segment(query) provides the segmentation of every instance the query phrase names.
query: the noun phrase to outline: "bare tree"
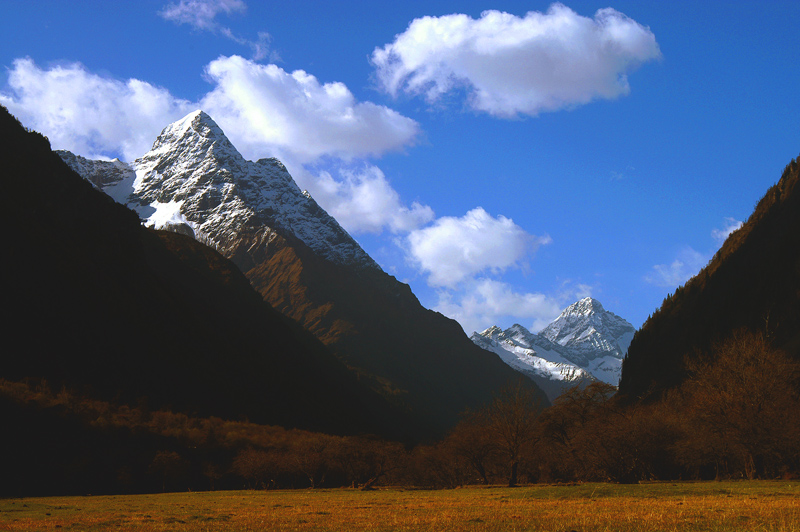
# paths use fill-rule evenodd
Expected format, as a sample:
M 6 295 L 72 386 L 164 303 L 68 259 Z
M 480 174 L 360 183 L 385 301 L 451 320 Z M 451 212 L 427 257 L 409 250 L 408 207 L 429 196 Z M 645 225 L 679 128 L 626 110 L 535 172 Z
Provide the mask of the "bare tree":
M 540 398 L 534 395 L 531 387 L 525 387 L 520 381 L 504 389 L 486 410 L 489 421 L 489 430 L 500 454 L 506 458 L 509 468 L 508 487 L 517 486 L 519 465 L 524 452 L 535 445 L 539 438 L 536 421 L 542 409 Z
M 700 361 L 686 361 L 691 377 L 683 389 L 688 396 L 689 413 L 692 423 L 691 439 L 702 438 L 705 447 L 713 450 L 721 473 L 729 474 L 728 468 L 740 471 L 748 478 L 762 477 L 776 474 L 781 465 L 796 461 L 800 436 L 798 381 L 800 377 L 800 364 L 779 351 L 772 348 L 762 334 L 739 330 L 726 340 L 715 346 L 710 357 Z
M 489 465 L 492 459 L 498 452 L 498 444 L 493 436 L 488 410 L 467 414 L 464 418 L 453 430 L 444 441 L 444 446 L 454 457 L 465 460 L 478 476 L 484 485 L 489 484 Z
M 543 413 L 539 420 L 541 433 L 546 446 L 553 451 L 548 457 L 551 469 L 557 470 L 559 478 L 584 479 L 592 476 L 594 472 L 586 471 L 589 464 L 586 454 L 587 450 L 583 443 L 587 439 L 583 436 L 589 424 L 599 418 L 608 419 L 608 404 L 616 389 L 609 384 L 599 381 L 582 389 L 576 386 L 569 389 L 556 399 L 552 406 Z
M 280 471 L 281 467 L 280 463 L 282 458 L 275 453 L 260 449 L 248 448 L 239 452 L 233 462 L 232 467 L 233 472 L 244 478 L 248 483 L 248 487 L 255 488 L 261 487 L 268 488 L 272 486 L 275 482 L 275 478 Z
M 188 468 L 188 462 L 176 452 L 172 451 L 158 451 L 149 466 L 148 472 L 160 478 L 162 485 L 162 491 L 167 492 L 167 484 L 174 484 L 184 476 Z

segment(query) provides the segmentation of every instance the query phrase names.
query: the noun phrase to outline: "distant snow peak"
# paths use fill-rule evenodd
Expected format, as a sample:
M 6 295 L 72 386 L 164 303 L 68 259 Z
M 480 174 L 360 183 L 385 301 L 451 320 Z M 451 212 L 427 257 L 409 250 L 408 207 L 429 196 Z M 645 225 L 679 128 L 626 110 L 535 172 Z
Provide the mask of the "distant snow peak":
M 504 331 L 495 325 L 472 337 L 473 342 L 486 349 L 499 354 L 504 361 L 516 369 L 535 367 L 539 368 L 538 374 L 543 375 L 541 369 L 547 366 L 542 361 L 557 364 L 559 373 L 551 375 L 550 380 L 564 380 L 562 370 L 567 366 L 571 367 L 573 376 L 596 379 L 615 385 L 619 382 L 622 361 L 635 331 L 634 327 L 627 321 L 604 309 L 601 303 L 595 299 L 587 297 L 569 306 L 550 324 L 537 334 L 532 333 L 522 325 L 515 324 Z M 500 354 L 496 349 L 503 349 L 507 353 Z
M 610 311 L 606 311 L 597 300 L 587 297 L 569 306 L 549 325 L 542 330 L 539 334 L 553 342 L 573 350 L 577 355 L 590 359 L 596 359 L 600 353 L 614 357 L 621 360 L 626 352 L 635 330 L 631 324 Z
M 118 161 L 91 161 L 67 152 L 58 152 L 67 164 L 97 187 L 137 212 L 147 225 L 163 227 L 193 235 L 225 254 L 233 252 L 243 232 L 268 232 L 298 239 L 326 260 L 358 269 L 381 269 L 374 261 L 342 227 L 307 194 L 303 194 L 283 164 L 275 158 L 262 158 L 255 162 L 245 160 L 210 116 L 200 109 L 163 128 L 151 150 L 129 165 Z

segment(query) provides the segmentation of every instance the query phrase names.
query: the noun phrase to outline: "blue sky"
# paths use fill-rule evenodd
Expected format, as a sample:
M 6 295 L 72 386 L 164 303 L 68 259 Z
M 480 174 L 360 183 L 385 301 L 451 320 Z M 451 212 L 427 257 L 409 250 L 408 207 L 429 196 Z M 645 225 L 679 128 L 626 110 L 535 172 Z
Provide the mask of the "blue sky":
M 638 328 L 663 298 L 707 263 L 728 231 L 747 216 L 790 159 L 800 154 L 800 79 L 800 2 L 578 1 L 564 3 L 501 1 L 352 2 L 205 0 L 119 2 L 0 1 L 0 101 L 27 126 L 47 134 L 53 145 L 87 156 L 132 159 L 144 154 L 162 127 L 199 107 L 209 112 L 247 159 L 276 156 L 285 162 L 297 181 L 346 227 L 384 269 L 410 285 L 423 304 L 459 320 L 468 333 L 496 324 L 506 328 L 516 322 L 537 331 L 577 298 L 591 295 Z

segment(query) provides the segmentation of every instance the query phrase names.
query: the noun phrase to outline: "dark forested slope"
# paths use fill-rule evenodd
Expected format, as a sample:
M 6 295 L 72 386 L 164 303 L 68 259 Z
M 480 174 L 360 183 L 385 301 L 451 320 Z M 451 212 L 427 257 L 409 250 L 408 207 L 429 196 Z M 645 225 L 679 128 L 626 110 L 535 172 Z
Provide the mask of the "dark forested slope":
M 214 251 L 182 235 L 144 230 L 136 214 L 99 192 L 73 172 L 51 151 L 47 139 L 22 127 L 4 108 L 0 108 L 0 174 L 2 223 L 6 231 L 2 267 L 2 317 L 6 347 L 0 357 L 0 379 L 46 379 L 54 389 L 64 385 L 85 394 L 119 402 L 145 402 L 152 408 L 168 407 L 175 410 L 294 427 L 340 433 L 371 432 L 393 437 L 404 437 L 409 423 L 376 394 L 368 389 L 311 334 L 264 303 L 237 267 Z
M 732 233 L 708 265 L 697 275 L 665 300 L 661 308 L 647 320 L 634 337 L 623 365 L 620 393 L 630 398 L 656 397 L 665 390 L 679 385 L 685 378 L 684 357 L 694 358 L 702 356 L 737 330 L 744 329 L 763 334 L 772 346 L 782 350 L 796 359 L 800 359 L 800 186 L 800 156 L 786 167 L 780 179 L 758 203 L 753 213 L 742 228 Z

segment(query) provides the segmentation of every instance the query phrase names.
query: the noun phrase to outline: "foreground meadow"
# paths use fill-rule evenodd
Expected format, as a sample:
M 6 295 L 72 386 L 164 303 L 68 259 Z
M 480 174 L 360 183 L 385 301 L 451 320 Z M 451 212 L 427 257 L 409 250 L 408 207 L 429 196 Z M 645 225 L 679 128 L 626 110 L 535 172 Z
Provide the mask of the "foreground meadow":
M 346 530 L 384 531 L 405 530 L 459 531 L 464 530 L 513 531 L 676 531 L 800 531 L 800 482 L 715 482 L 711 483 L 665 483 L 628 486 L 605 484 L 584 484 L 572 486 L 533 486 L 513 489 L 476 487 L 441 491 L 389 489 L 367 492 L 353 490 L 251 491 L 179 493 L 149 495 L 28 498 L 0 500 L 0 530 L 114 530 L 153 531 Z

